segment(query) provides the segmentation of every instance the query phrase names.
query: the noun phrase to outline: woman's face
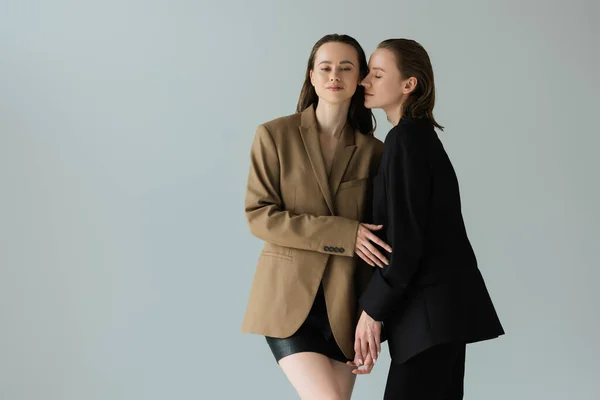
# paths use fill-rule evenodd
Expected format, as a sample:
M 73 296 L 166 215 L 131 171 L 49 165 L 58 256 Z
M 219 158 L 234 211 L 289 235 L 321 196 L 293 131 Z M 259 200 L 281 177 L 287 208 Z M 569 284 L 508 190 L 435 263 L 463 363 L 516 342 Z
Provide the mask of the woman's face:
M 369 73 L 361 83 L 365 90 L 365 107 L 371 109 L 376 108 L 385 109 L 391 109 L 399 106 L 402 102 L 405 96 L 405 89 L 409 80 L 403 79 L 397 66 L 395 56 L 390 50 L 379 48 L 374 51 L 369 60 Z
M 359 83 L 359 66 L 357 52 L 352 46 L 344 43 L 334 42 L 324 43 L 316 52 L 313 68 L 310 72 L 311 83 L 314 87 L 319 99 L 331 104 L 340 104 L 350 101 L 356 90 Z

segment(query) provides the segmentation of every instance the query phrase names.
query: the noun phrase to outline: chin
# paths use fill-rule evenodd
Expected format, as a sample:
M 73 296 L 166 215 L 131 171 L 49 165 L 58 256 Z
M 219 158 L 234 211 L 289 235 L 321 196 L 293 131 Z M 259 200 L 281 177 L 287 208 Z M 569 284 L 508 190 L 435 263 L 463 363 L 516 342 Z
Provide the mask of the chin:
M 369 109 L 371 109 L 378 108 L 376 104 L 372 101 L 365 100 L 367 101 L 364 102 L 364 106 Z
M 328 103 L 334 105 L 342 104 L 351 100 L 351 97 L 349 98 L 333 96 L 329 97 L 324 97 L 323 100 L 324 100 Z

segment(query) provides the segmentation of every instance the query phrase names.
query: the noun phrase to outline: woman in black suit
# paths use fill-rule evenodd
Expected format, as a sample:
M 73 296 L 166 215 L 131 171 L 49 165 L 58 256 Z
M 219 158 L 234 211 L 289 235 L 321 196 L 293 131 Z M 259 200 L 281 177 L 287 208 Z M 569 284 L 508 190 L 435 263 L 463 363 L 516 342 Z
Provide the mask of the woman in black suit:
M 385 399 L 463 399 L 465 344 L 498 337 L 504 333 L 480 272 L 463 221 L 458 184 L 454 169 L 434 129 L 443 129 L 433 117 L 435 94 L 433 71 L 428 54 L 422 46 L 413 40 L 389 39 L 380 44 L 369 60 L 369 74 L 363 81 L 366 108 L 383 108 L 394 127 L 386 136 L 383 156 L 373 185 L 372 222 L 385 226 L 378 236 L 392 247 L 388 266 L 376 269 L 368 287 L 359 299 L 363 311 L 356 332 L 356 359 L 350 364 L 366 366 L 354 373 L 368 373 L 372 369 L 379 346 L 382 321 L 392 360 L 385 392 Z

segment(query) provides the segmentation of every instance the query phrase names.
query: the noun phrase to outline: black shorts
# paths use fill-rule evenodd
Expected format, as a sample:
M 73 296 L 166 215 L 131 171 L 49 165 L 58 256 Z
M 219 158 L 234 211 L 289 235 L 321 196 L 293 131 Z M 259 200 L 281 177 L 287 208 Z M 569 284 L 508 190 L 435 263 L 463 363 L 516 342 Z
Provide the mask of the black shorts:
M 323 288 L 321 283 L 312 307 L 305 321 L 295 333 L 287 338 L 281 338 L 265 337 L 277 362 L 289 355 L 302 352 L 314 352 L 322 354 L 330 358 L 343 363 L 349 361 L 344 355 L 334 339 L 329 322 L 325 302 Z

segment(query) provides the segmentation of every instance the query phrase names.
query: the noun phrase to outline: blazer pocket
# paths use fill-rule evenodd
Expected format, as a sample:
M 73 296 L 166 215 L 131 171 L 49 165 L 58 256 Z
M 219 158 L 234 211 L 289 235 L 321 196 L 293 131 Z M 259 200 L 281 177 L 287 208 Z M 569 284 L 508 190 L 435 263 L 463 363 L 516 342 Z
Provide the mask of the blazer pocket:
M 341 182 L 337 190 L 341 190 L 349 188 L 366 184 L 368 180 L 368 178 L 362 178 L 360 179 L 353 180 L 342 182 Z
M 267 251 L 262 251 L 261 254 L 261 256 L 265 256 L 278 258 L 289 261 L 293 261 L 293 257 L 289 255 L 287 255 L 275 252 Z

